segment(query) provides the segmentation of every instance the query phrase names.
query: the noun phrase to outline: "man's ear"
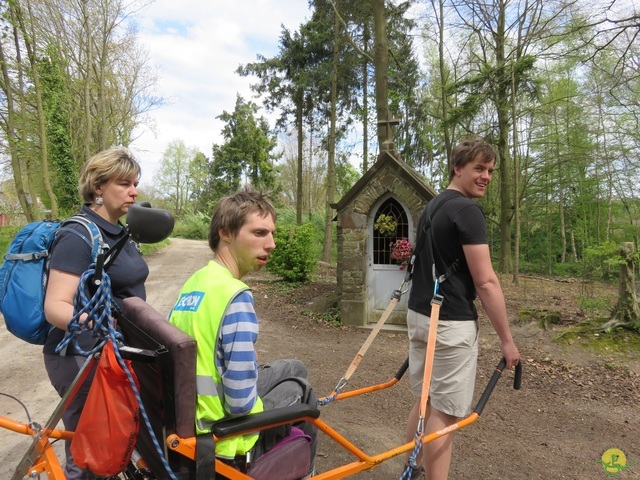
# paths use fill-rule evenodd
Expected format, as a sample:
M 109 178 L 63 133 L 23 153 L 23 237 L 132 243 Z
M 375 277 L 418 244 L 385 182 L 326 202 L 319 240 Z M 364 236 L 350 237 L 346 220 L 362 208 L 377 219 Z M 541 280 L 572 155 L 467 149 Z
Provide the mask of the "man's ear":
M 229 231 L 222 228 L 218 228 L 218 234 L 221 240 L 225 242 L 226 243 L 230 243 L 232 239 L 232 235 Z

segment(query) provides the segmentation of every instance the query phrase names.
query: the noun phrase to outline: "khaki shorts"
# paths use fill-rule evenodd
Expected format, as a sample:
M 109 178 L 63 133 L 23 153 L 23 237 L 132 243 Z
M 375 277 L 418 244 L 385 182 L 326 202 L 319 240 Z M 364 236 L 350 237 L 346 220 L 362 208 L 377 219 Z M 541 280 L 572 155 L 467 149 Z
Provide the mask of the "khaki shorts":
M 443 413 L 458 417 L 464 417 L 471 413 L 471 405 L 473 398 L 477 364 L 479 330 L 477 321 L 461 321 L 439 320 L 430 387 L 430 402 L 432 407 Z M 409 362 L 409 373 L 412 393 L 417 397 L 421 397 L 430 318 L 409 309 L 407 315 L 408 334 L 410 343 Z

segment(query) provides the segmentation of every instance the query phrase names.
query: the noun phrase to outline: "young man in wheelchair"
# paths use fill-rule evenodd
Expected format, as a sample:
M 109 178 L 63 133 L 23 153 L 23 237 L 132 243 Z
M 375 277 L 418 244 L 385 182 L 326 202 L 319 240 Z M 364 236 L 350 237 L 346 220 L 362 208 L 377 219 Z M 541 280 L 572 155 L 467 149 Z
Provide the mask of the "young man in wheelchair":
M 209 232 L 209 245 L 214 254 L 213 260 L 194 274 L 184 285 L 170 316 L 170 322 L 197 340 L 196 391 L 197 395 L 196 422 L 196 434 L 209 433 L 213 424 L 225 418 L 243 416 L 269 409 L 302 402 L 316 405 L 316 398 L 306 379 L 306 367 L 298 360 L 280 360 L 259 367 L 255 347 L 259 328 L 252 295 L 248 286 L 241 280 L 247 273 L 257 271 L 266 265 L 271 251 L 276 247 L 273 236 L 276 217 L 274 208 L 263 194 L 248 189 L 221 199 L 214 209 Z M 291 434 L 291 426 L 284 426 L 266 430 L 258 434 L 249 434 L 220 440 L 215 443 L 216 457 L 242 470 L 251 472 L 251 464 L 283 438 Z M 316 446 L 317 428 L 306 422 L 292 427 L 301 429 L 308 440 L 310 460 L 307 475 L 312 473 Z

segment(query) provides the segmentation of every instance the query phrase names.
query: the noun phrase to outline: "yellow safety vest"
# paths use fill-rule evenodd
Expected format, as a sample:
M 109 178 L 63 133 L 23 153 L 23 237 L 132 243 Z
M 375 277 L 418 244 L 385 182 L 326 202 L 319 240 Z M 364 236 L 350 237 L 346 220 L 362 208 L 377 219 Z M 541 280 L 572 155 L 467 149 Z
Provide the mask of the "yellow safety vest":
M 240 280 L 234 278 L 229 270 L 212 260 L 206 266 L 194 273 L 185 284 L 173 309 L 169 321 L 197 341 L 196 390 L 197 394 L 196 419 L 196 430 L 198 434 L 210 432 L 212 424 L 227 416 L 223 406 L 223 387 L 221 378 L 215 364 L 216 346 L 222 319 L 230 301 L 243 291 L 250 290 L 248 286 Z M 244 455 L 253 447 L 258 438 L 258 434 L 248 434 L 215 442 L 216 455 L 231 459 L 238 455 Z M 258 397 L 251 413 L 263 412 L 262 400 Z

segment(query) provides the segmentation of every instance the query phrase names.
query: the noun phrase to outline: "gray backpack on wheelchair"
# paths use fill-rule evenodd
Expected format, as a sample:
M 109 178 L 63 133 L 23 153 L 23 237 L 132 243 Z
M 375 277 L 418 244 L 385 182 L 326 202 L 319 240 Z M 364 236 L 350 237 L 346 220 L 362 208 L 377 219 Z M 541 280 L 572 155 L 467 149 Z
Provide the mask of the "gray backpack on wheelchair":
M 307 476 L 313 469 L 313 461 L 316 452 L 317 430 L 315 426 L 306 422 L 295 424 L 287 424 L 263 430 L 255 446 L 251 451 L 251 465 L 246 474 L 255 479 L 270 479 L 295 480 Z M 317 397 L 307 379 L 307 372 L 302 362 L 295 360 L 279 360 L 259 367 L 258 390 L 266 411 L 298 404 L 317 406 Z

